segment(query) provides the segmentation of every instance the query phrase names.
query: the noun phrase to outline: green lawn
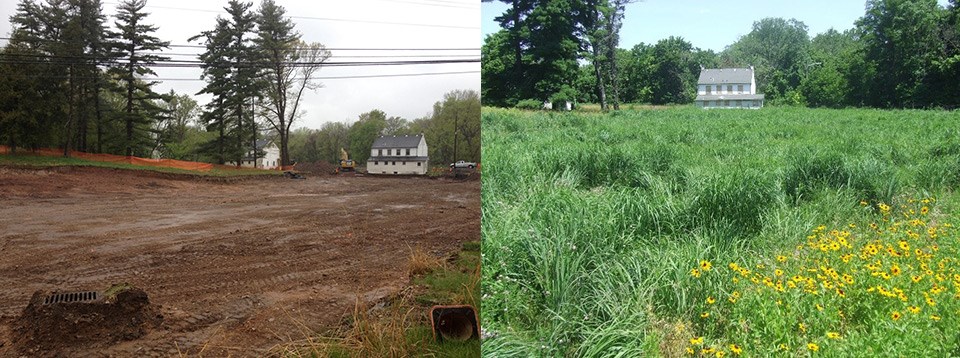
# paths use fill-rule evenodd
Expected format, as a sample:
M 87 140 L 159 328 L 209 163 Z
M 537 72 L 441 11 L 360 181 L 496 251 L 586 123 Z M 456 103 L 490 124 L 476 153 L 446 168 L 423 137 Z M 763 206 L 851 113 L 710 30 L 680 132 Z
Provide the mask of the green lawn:
M 960 197 L 954 193 L 960 182 L 960 112 L 765 108 L 761 110 L 703 110 L 683 107 L 666 109 L 596 113 L 531 112 L 484 108 L 482 116 L 484 171 L 482 179 L 483 325 L 494 337 L 482 342 L 485 356 L 676 356 L 689 354 L 762 356 L 823 354 L 830 356 L 944 356 L 960 354 L 960 244 L 950 224 L 960 224 Z
M 97 167 L 121 169 L 134 170 L 142 170 L 168 173 L 223 177 L 253 175 L 278 175 L 282 174 L 281 172 L 249 169 L 241 169 L 237 170 L 229 169 L 221 169 L 215 168 L 205 172 L 163 167 L 144 166 L 121 163 L 101 162 L 75 158 L 56 157 L 19 154 L 12 155 L 8 154 L 0 155 L 0 165 L 31 166 L 40 167 L 63 166 L 78 166 Z

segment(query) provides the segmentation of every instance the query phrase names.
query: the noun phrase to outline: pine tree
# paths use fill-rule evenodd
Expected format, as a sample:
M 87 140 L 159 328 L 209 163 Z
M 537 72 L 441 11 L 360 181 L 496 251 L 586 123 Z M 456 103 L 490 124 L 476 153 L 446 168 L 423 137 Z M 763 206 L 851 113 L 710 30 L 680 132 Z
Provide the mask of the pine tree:
M 142 12 L 147 0 L 125 0 L 118 6 L 115 25 L 120 32 L 113 46 L 116 56 L 122 60 L 121 65 L 111 68 L 111 72 L 124 84 L 125 96 L 124 116 L 125 134 L 124 146 L 126 155 L 130 156 L 141 151 L 145 144 L 149 143 L 149 139 L 145 132 L 163 109 L 155 104 L 154 100 L 163 98 L 151 89 L 158 81 L 145 81 L 141 78 L 146 75 L 157 75 L 148 66 L 170 58 L 154 54 L 148 52 L 168 48 L 169 42 L 162 41 L 151 35 L 158 27 L 144 23 L 147 13 Z

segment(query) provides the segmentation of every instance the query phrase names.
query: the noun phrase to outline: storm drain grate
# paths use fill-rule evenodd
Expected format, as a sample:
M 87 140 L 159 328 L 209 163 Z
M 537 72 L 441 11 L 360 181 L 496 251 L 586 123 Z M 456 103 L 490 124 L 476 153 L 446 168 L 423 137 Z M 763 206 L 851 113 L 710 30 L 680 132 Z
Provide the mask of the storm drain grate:
M 86 292 L 58 293 L 47 296 L 44 300 L 43 304 L 46 305 L 57 303 L 63 303 L 86 302 L 99 300 L 100 296 L 100 293 L 95 291 L 88 291 Z

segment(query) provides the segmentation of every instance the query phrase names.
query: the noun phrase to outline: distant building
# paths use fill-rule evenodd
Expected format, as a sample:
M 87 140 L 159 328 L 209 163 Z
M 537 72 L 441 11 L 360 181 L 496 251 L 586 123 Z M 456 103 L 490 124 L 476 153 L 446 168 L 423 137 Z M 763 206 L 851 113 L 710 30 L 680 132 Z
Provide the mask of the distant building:
M 240 165 L 243 167 L 253 167 L 265 169 L 275 169 L 279 167 L 280 163 L 280 151 L 277 145 L 272 140 L 264 139 L 255 141 L 256 149 L 248 151 L 242 159 Z M 232 161 L 228 161 L 226 165 L 237 165 Z M 262 155 L 255 156 L 255 152 Z
M 422 175 L 427 173 L 429 160 L 428 155 L 428 148 L 423 134 L 408 136 L 380 136 L 375 140 L 371 149 L 371 155 L 367 162 L 367 172 L 373 174 L 411 174 Z
M 702 69 L 698 82 L 698 90 L 695 104 L 702 108 L 762 108 L 765 95 L 756 93 L 756 83 L 753 66 L 748 68 Z

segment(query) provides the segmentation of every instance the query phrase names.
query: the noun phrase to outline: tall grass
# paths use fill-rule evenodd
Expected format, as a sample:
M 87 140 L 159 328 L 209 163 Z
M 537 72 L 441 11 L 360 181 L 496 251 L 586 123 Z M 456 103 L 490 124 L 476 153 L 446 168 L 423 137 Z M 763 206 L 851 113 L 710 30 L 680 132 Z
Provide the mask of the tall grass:
M 690 270 L 700 261 L 725 263 L 797 246 L 816 225 L 840 225 L 869 216 L 875 209 L 864 211 L 859 202 L 896 204 L 912 196 L 937 195 L 949 206 L 960 179 L 960 147 L 955 130 L 960 114 L 928 111 L 826 110 L 768 108 L 758 111 L 703 111 L 691 108 L 601 113 L 527 112 L 485 108 L 482 115 L 484 172 L 482 197 L 483 275 L 482 280 L 484 329 L 491 335 L 482 345 L 484 353 L 494 356 L 613 356 L 673 355 L 684 351 L 682 336 L 702 333 L 689 323 L 697 320 L 702 299 L 724 285 L 716 276 L 693 277 Z

